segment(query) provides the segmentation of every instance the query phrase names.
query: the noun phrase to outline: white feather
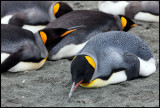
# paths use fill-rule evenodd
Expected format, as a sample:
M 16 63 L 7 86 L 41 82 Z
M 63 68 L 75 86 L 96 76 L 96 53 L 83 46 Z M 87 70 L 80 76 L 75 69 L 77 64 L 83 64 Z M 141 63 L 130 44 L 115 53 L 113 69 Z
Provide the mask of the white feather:
M 57 54 L 52 56 L 51 59 L 53 60 L 57 60 L 62 58 L 75 56 L 85 45 L 87 42 L 77 45 L 73 44 L 67 45 L 60 49 L 58 53 Z
M 26 71 L 39 69 L 45 62 L 45 59 L 39 62 L 40 63 L 26 62 L 20 62 L 16 65 L 7 71 L 13 72 Z M 1 53 L 1 65 L 3 63 L 5 59 L 6 59 L 11 55 L 6 53 Z
M 139 20 L 146 21 L 155 22 L 159 22 L 159 16 L 154 15 L 149 13 L 139 12 L 135 15 L 134 19 Z
M 147 61 L 144 60 L 140 58 L 138 58 L 140 62 L 140 74 L 139 72 L 140 76 L 148 76 L 155 72 L 156 70 L 156 62 L 154 58 L 151 58 Z
M 125 13 L 125 8 L 129 3 L 126 1 L 112 2 L 114 1 L 106 1 L 98 4 L 100 5 L 98 7 L 100 11 L 115 15 L 120 15 L 118 14 L 124 15 Z
M 38 26 L 32 25 L 25 25 L 21 28 L 26 29 L 34 33 L 35 33 L 40 30 L 46 27 L 47 26 L 37 25 Z
M 1 53 L 1 65 L 3 61 L 11 55 L 7 53 Z
M 1 24 L 8 24 L 10 19 L 13 15 L 8 15 L 1 18 Z

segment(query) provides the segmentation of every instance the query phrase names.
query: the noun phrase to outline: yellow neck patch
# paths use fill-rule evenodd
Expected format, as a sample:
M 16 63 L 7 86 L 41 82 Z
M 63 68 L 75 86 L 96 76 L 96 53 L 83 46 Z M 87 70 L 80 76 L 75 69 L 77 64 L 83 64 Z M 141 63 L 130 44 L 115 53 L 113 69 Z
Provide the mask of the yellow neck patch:
M 54 14 L 55 15 L 58 11 L 60 7 L 60 4 L 58 3 L 57 2 L 54 6 L 53 10 Z
M 43 40 L 44 44 L 45 44 L 47 40 L 47 36 L 46 33 L 45 33 L 42 31 L 40 31 L 40 35 L 42 40 Z
M 104 85 L 103 84 L 103 80 L 102 80 L 98 78 L 96 79 L 95 79 L 89 83 L 83 83 L 79 84 L 83 87 L 88 88 L 100 87 L 103 87 Z
M 77 56 L 76 56 L 71 60 L 73 61 Z
M 78 29 L 72 29 L 74 30 L 70 30 L 62 34 L 60 37 L 62 37 Z
M 122 17 L 121 17 L 122 29 L 123 31 L 126 26 L 127 24 L 127 22 L 126 18 Z
M 95 64 L 94 60 L 90 57 L 89 56 L 85 56 L 86 59 L 93 68 L 95 69 Z

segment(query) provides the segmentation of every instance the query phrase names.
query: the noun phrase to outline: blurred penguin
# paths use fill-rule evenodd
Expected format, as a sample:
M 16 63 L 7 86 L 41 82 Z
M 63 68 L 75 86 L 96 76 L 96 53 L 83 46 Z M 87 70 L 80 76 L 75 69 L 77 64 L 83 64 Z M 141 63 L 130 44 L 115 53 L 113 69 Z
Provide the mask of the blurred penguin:
M 159 1 L 99 1 L 98 5 L 98 9 L 103 12 L 109 13 L 115 15 L 124 15 L 128 17 L 129 18 L 139 20 L 151 22 L 159 22 Z

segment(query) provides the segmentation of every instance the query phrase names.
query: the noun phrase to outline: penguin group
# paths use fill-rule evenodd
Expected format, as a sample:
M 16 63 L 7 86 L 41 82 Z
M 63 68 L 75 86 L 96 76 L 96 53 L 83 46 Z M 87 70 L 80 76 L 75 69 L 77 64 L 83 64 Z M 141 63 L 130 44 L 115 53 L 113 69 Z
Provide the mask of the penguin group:
M 114 84 L 129 80 L 135 79 L 141 77 L 148 77 L 156 71 L 156 60 L 151 50 L 144 40 L 138 36 L 127 32 L 132 28 L 138 26 L 142 26 L 141 24 L 137 24 L 132 20 L 133 18 L 138 19 L 136 14 L 139 12 L 146 12 L 147 10 L 152 14 L 157 15 L 157 9 L 150 10 L 146 7 L 147 3 L 141 2 L 136 3 L 134 2 L 115 2 L 113 1 L 99 2 L 99 11 L 87 10 L 73 10 L 67 3 L 63 2 L 37 1 L 2 1 L 1 4 L 1 73 L 9 71 L 12 72 L 19 72 L 31 70 L 36 70 L 42 67 L 46 60 L 51 60 L 53 61 L 61 59 L 72 59 L 71 67 L 72 85 L 69 95 L 69 102 L 73 93 L 79 85 L 86 88 L 94 88 L 103 87 L 110 84 Z M 118 5 L 114 8 L 123 8 L 119 14 L 106 9 L 106 13 L 101 7 L 105 7 L 106 2 Z M 132 8 L 135 6 L 140 6 L 136 12 Z

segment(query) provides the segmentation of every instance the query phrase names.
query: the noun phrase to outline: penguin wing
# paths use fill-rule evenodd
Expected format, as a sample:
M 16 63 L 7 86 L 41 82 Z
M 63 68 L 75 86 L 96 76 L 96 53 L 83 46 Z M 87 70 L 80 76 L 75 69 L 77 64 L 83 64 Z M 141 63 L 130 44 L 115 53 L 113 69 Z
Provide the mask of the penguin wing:
M 5 72 L 9 70 L 11 68 L 17 64 L 21 61 L 26 61 L 32 58 L 33 56 L 32 47 L 26 46 L 24 47 L 17 52 L 14 53 L 9 56 L 1 65 L 1 72 Z

